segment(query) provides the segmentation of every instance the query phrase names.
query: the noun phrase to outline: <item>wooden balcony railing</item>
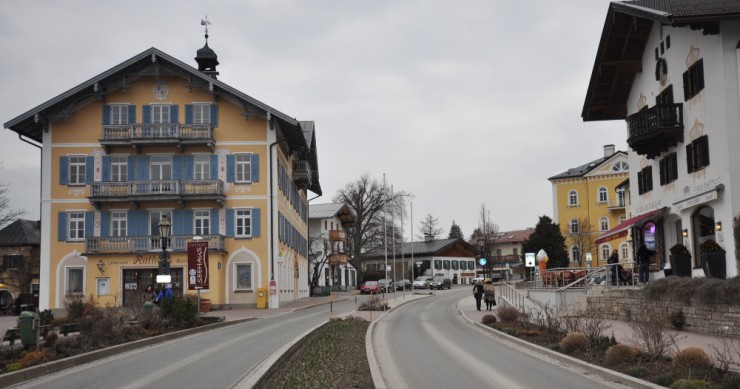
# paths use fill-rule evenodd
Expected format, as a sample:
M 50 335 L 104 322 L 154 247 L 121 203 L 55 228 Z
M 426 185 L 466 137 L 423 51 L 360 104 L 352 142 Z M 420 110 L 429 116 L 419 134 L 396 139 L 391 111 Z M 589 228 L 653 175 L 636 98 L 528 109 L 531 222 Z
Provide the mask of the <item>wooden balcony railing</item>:
M 128 125 L 103 125 L 103 133 L 99 143 L 107 148 L 111 146 L 131 146 L 138 149 L 142 146 L 149 145 L 175 145 L 182 150 L 183 145 L 206 145 L 212 150 L 214 146 L 213 127 L 211 124 L 191 124 L 165 123 L 149 124 L 137 123 Z
M 210 199 L 223 200 L 223 182 L 219 180 L 149 180 L 145 181 L 111 182 L 97 182 L 90 184 L 90 194 L 89 198 L 91 202 L 131 201 L 154 200 L 167 200 Z
M 657 105 L 651 108 L 642 110 L 626 118 L 629 132 L 628 145 L 640 155 L 645 155 L 649 158 L 654 158 L 671 147 L 675 146 L 678 142 L 683 141 L 683 131 L 684 129 L 682 104 L 669 104 Z
M 156 251 L 161 251 L 160 241 L 160 237 L 144 236 L 127 236 L 125 237 L 90 237 L 85 239 L 85 248 L 86 252 L 95 254 L 102 253 L 126 253 Z M 183 236 L 182 235 L 171 236 L 170 249 L 173 252 L 185 252 L 187 247 L 187 243 L 193 239 L 192 235 Z M 206 235 L 202 238 L 209 243 L 209 250 L 223 250 L 225 237 L 222 235 Z
M 329 240 L 332 241 L 342 241 L 346 240 L 346 232 L 342 230 L 330 230 L 329 233 Z
M 328 255 L 328 263 L 331 265 L 346 264 L 348 261 L 348 257 L 346 254 L 340 253 L 334 253 Z
M 308 161 L 293 161 L 293 178 L 297 186 L 304 188 L 308 187 L 312 181 L 312 176 L 311 167 Z

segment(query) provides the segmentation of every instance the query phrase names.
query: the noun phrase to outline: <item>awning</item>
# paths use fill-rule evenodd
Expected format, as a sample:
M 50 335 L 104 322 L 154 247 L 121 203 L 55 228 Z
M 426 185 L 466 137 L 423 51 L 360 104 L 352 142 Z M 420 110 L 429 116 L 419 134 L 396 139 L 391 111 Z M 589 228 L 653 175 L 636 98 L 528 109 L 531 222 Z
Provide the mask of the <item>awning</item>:
M 602 235 L 596 240 L 596 244 L 598 245 L 603 243 L 609 241 L 627 236 L 629 228 L 636 224 L 660 213 L 661 213 L 667 209 L 667 207 L 664 207 L 647 213 L 626 220 L 615 227 L 609 230 Z

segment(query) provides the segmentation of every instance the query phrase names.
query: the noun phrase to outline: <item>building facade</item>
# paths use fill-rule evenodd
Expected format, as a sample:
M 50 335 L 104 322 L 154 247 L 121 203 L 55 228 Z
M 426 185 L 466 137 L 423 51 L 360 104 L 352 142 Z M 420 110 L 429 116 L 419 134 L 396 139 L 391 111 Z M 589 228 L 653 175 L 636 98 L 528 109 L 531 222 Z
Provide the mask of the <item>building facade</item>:
M 256 305 L 258 289 L 269 290 L 269 308 L 277 308 L 280 302 L 308 297 L 308 217 L 307 190 L 320 194 L 313 122 L 299 121 L 217 80 L 217 57 L 207 44 L 197 52 L 197 69 L 153 47 L 5 123 L 5 127 L 42 146 L 40 309 L 62 308 L 68 295 L 96 296 L 100 304 L 139 304 L 141 291 L 156 282 L 160 249 L 157 225 L 164 217 L 172 222 L 172 230 L 169 248 L 171 286 L 175 295 L 192 294 L 193 270 L 188 268 L 187 244 L 197 240 L 209 242 L 207 273 L 208 288 L 199 292 L 215 304 Z
M 357 271 L 348 260 L 347 234 L 346 229 L 354 224 L 355 220 L 354 216 L 348 207 L 344 204 L 313 204 L 309 205 L 309 278 L 313 286 L 322 290 L 327 286 L 332 290 L 340 290 L 344 291 L 355 289 L 357 285 Z
M 40 221 L 18 219 L 0 230 L 0 280 L 0 309 L 8 309 L 16 303 L 16 299 L 21 298 L 18 302 L 19 308 L 21 304 L 27 306 L 31 310 L 38 305 L 39 294 Z
M 740 155 L 734 151 L 740 144 L 740 112 L 737 108 L 740 98 L 740 4 L 712 0 L 689 4 L 679 1 L 639 1 L 610 4 L 590 81 L 582 114 L 584 121 L 609 120 L 625 120 L 627 125 L 633 222 L 631 226 L 635 245 L 644 244 L 654 252 L 651 279 L 663 277 L 671 262 L 670 248 L 678 244 L 684 244 L 691 254 L 689 276 L 703 276 L 709 273 L 707 267 L 710 260 L 722 270 L 720 277 L 738 275 L 733 221 L 740 212 L 740 172 Z M 707 257 L 718 252 L 720 259 Z
M 615 150 L 614 145 L 605 145 L 603 157 L 548 178 L 552 185 L 554 221 L 560 225 L 562 234 L 566 239 L 566 243 L 570 258 L 570 267 L 603 266 L 613 249 L 620 251 L 620 260 L 627 261 L 632 257 L 632 251 L 628 241 L 623 236 L 613 240 L 596 243 L 597 238 L 615 226 L 627 220 L 625 210 L 627 202 L 624 189 L 620 186 L 629 176 L 629 163 L 627 153 Z M 591 254 L 591 264 L 587 263 L 588 254 Z

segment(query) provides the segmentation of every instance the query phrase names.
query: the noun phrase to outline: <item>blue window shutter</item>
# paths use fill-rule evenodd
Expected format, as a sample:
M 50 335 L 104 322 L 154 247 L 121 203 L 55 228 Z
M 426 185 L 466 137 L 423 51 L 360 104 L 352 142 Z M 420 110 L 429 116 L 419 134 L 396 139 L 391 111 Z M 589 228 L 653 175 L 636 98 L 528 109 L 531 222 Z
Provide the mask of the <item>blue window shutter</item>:
M 151 123 L 151 119 L 152 107 L 149 105 L 146 105 L 142 106 L 142 122 L 145 123 Z
M 60 180 L 59 184 L 62 185 L 67 185 L 69 180 L 68 177 L 68 172 L 69 174 L 68 167 L 69 159 L 65 156 L 61 157 L 60 158 Z
M 148 215 L 147 211 L 139 210 L 134 211 L 128 211 L 127 229 L 128 228 L 127 234 L 130 236 L 144 236 L 149 235 L 148 228 Z
M 234 222 L 235 214 L 233 209 L 226 209 L 226 230 L 224 233 L 225 236 L 230 237 L 234 236 Z
M 102 124 L 105 125 L 109 125 L 111 122 L 111 109 L 110 105 L 104 105 L 102 111 Z
M 251 157 L 251 181 L 254 182 L 258 182 L 259 180 L 259 154 L 252 154 Z
M 94 157 L 90 156 L 85 157 L 86 164 L 85 173 L 85 182 L 88 183 L 92 183 L 94 180 Z
M 179 155 L 175 155 L 172 159 L 173 167 L 172 177 L 176 180 L 180 180 L 183 179 L 183 156 Z
M 261 213 L 259 208 L 253 208 L 252 213 L 252 236 L 255 237 L 260 237 L 261 229 Z
M 129 113 L 128 111 L 129 116 L 128 121 L 129 124 L 133 124 L 136 123 L 136 106 L 134 105 L 129 105 L 128 109 Z
M 111 161 L 109 156 L 103 156 L 102 159 L 102 178 L 101 178 L 103 182 L 109 182 L 110 180 Z
M 227 182 L 235 182 L 235 156 L 233 155 L 227 155 L 226 166 L 227 167 L 226 178 Z
M 172 235 L 186 235 L 185 222 L 187 216 L 186 211 L 188 210 L 182 209 L 177 209 L 173 211 L 172 230 Z
M 85 238 L 92 237 L 93 237 L 94 225 L 94 212 L 85 212 L 85 226 L 84 230 Z
M 148 156 L 138 156 L 136 157 L 137 161 L 137 175 L 136 179 L 139 180 L 148 180 L 148 172 L 149 174 L 148 167 Z
M 179 121 L 179 106 L 177 105 L 171 105 L 170 108 L 170 122 L 173 123 L 178 123 Z
M 185 155 L 185 160 L 184 175 L 183 179 L 189 180 L 193 180 L 194 178 L 194 156 L 190 155 L 186 156 Z
M 210 180 L 214 180 L 218 179 L 218 155 L 211 155 L 210 162 Z
M 210 228 L 209 233 L 212 235 L 216 235 L 220 234 L 219 227 L 219 210 L 217 209 L 211 209 L 210 212 Z
M 194 232 L 194 214 L 193 210 L 184 210 L 184 217 L 185 215 L 184 224 L 184 235 L 192 235 Z
M 210 107 L 211 124 L 214 128 L 218 127 L 218 105 L 214 104 L 213 103 Z
M 191 104 L 186 104 L 185 107 L 185 124 L 193 124 L 193 105 Z
M 133 156 L 129 156 L 128 158 L 127 156 L 127 171 L 128 181 L 134 181 L 136 180 L 135 171 L 136 173 L 135 166 L 135 160 Z
M 105 237 L 111 236 L 110 235 L 110 216 L 111 216 L 109 211 L 105 211 L 101 212 L 101 229 L 100 236 Z
M 66 241 L 67 237 L 67 213 L 65 212 L 58 212 L 58 240 L 61 241 Z

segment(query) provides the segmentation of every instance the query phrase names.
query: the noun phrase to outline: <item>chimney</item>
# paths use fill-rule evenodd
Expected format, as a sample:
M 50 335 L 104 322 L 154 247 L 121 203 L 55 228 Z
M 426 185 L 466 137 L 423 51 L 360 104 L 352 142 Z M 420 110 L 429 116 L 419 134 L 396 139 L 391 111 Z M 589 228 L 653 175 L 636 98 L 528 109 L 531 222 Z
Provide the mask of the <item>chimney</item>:
M 604 158 L 609 157 L 615 154 L 615 146 L 612 144 L 608 144 L 610 145 L 605 145 L 603 146 L 604 150 Z
M 426 234 L 425 233 L 424 238 L 425 242 L 433 241 L 434 239 L 434 235 Z

